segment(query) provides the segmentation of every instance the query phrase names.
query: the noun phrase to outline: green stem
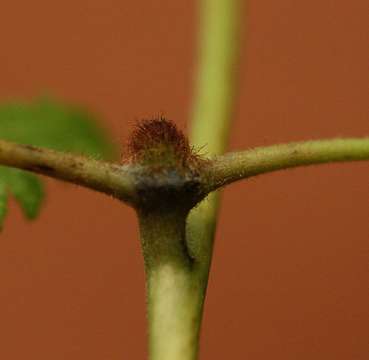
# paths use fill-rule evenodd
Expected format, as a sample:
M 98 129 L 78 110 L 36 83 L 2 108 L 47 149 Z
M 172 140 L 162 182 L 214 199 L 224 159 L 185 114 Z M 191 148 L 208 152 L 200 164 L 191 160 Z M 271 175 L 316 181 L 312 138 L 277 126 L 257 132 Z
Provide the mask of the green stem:
M 148 293 L 148 301 L 150 348 L 151 360 L 193 360 L 197 358 L 199 334 L 201 323 L 203 305 L 209 271 L 218 205 L 218 197 L 212 193 L 211 199 L 191 212 L 186 233 L 184 216 L 169 220 L 162 214 L 153 217 L 140 215 L 141 237 L 145 259 Z M 198 73 L 193 110 L 191 142 L 197 149 L 205 145 L 205 152 L 212 155 L 223 153 L 227 142 L 235 94 L 236 68 L 236 61 L 238 53 L 238 30 L 240 13 L 238 0 L 202 0 L 200 9 L 201 25 L 199 48 L 200 53 Z M 174 247 L 176 255 L 165 255 L 172 251 L 167 243 Z M 197 261 L 189 259 L 190 253 Z M 165 259 L 158 263 L 156 259 Z M 184 220 L 178 223 L 178 218 Z
M 135 202 L 137 197 L 135 185 L 136 180 L 135 171 L 132 166 L 123 166 L 116 164 L 100 161 L 85 157 L 32 146 L 13 143 L 4 140 L 0 140 L 0 165 L 13 167 L 41 174 L 57 179 L 66 181 L 114 196 L 129 203 Z
M 191 141 L 195 148 L 203 149 L 203 152 L 210 156 L 222 154 L 227 146 L 237 89 L 237 67 L 239 51 L 239 32 L 241 12 L 240 0 L 202 0 L 200 16 L 202 25 L 199 46 L 199 67 L 193 107 L 191 137 Z M 188 241 L 197 257 L 202 260 L 199 269 L 202 274 L 205 288 L 211 261 L 214 236 L 220 200 L 218 194 L 214 193 L 192 211 L 188 221 Z
M 333 162 L 356 161 L 365 160 L 369 160 L 369 137 L 365 138 L 355 138 L 306 141 L 275 145 L 267 147 L 261 147 L 245 151 L 226 154 L 215 158 L 211 166 L 207 168 L 206 191 L 213 191 L 220 187 L 242 179 L 261 174 L 278 170 L 303 166 Z
M 198 278 L 194 270 L 194 261 L 189 255 L 187 248 L 185 236 L 185 222 L 186 214 L 168 212 L 170 213 L 146 214 L 139 213 L 141 238 L 145 261 L 149 330 L 149 348 L 150 360 L 197 360 L 200 327 L 204 294 Z
M 204 152 L 210 155 L 217 155 L 223 153 L 227 145 L 234 106 L 236 92 L 238 55 L 239 51 L 239 31 L 240 9 L 239 0 L 201 0 L 200 21 L 201 26 L 199 46 L 199 65 L 194 98 L 192 119 L 191 140 L 194 146 L 200 148 L 204 147 Z
M 240 8 L 238 0 L 201 0 L 200 19 L 199 63 L 193 107 L 191 126 L 191 142 L 197 148 L 205 147 L 204 152 L 208 155 L 216 155 L 224 152 L 228 141 L 236 89 L 238 46 Z M 192 318 L 193 336 L 197 337 L 192 349 L 188 351 L 188 356 L 179 354 L 165 359 L 175 360 L 193 360 L 197 358 L 199 331 L 201 324 L 203 308 L 212 254 L 214 234 L 219 205 L 219 195 L 213 192 L 207 200 L 191 211 L 187 223 L 186 242 L 190 252 L 196 259 L 193 270 L 192 280 L 196 278 L 197 289 L 195 295 L 192 295 L 192 301 L 195 301 L 195 305 L 191 305 L 191 301 L 184 305 L 176 316 L 181 316 L 182 312 L 186 310 L 193 314 L 187 318 L 190 322 Z M 160 343 L 165 342 L 165 339 L 154 338 Z M 176 292 L 176 286 L 174 282 L 171 291 Z M 186 330 L 191 332 L 191 322 Z M 164 360 L 159 357 L 153 360 Z
M 202 293 L 196 285 L 196 281 L 192 274 L 183 269 L 171 264 L 163 264 L 156 269 L 150 272 L 148 279 L 148 308 L 149 330 L 149 351 L 151 360 L 194 360 L 197 358 L 199 341 L 200 321 L 202 309 Z

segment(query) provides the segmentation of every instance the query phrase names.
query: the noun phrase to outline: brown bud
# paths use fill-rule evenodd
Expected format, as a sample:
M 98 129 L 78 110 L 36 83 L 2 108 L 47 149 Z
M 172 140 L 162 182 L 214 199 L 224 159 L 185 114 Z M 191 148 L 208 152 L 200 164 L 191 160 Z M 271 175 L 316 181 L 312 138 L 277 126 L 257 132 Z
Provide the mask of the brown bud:
M 174 123 L 162 117 L 139 121 L 138 122 L 128 141 L 125 161 L 142 165 L 148 165 L 159 169 L 161 168 L 166 169 L 173 168 L 180 172 L 188 170 L 193 170 L 203 162 L 206 162 L 199 155 L 195 153 L 186 136 L 177 127 Z

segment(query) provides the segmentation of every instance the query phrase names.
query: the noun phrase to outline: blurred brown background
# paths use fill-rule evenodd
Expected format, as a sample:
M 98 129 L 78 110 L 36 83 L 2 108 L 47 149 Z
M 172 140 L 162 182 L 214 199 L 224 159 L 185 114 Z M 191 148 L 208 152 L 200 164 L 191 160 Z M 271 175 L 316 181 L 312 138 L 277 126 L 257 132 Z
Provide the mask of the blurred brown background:
M 368 163 L 355 163 L 306 168 L 268 175 L 240 183 L 225 191 L 203 326 L 201 359 L 363 360 L 368 358 L 368 260 L 369 256 L 368 197 Z M 39 221 L 26 223 L 14 202 L 0 242 L 0 359 L 138 360 L 146 358 L 146 343 L 143 263 L 140 253 L 136 220 L 132 210 L 100 194 L 48 180 L 48 198 Z M 0 99 L 27 98 L 50 93 L 61 99 L 86 105 L 99 114 L 118 142 L 124 141 L 135 119 L 163 112 L 183 127 L 188 117 L 196 60 L 196 1 L 104 0 L 45 1 L 2 0 L 0 10 Z M 369 14 L 367 0 L 338 1 L 249 0 L 249 22 L 243 21 L 240 95 L 230 148 L 243 149 L 251 146 L 323 137 L 368 135 L 369 125 L 366 96 L 368 51 L 366 33 Z

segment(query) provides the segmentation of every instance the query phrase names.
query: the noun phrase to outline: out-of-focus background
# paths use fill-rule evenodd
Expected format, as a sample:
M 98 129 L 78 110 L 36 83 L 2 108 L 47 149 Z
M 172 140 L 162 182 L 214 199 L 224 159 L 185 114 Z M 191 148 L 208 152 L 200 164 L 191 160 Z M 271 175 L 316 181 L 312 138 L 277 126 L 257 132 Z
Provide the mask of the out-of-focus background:
M 369 354 L 367 339 L 369 311 L 367 302 L 369 239 L 368 212 L 368 163 L 355 163 L 306 168 L 271 174 L 236 184 L 224 192 L 202 334 L 201 359 L 365 360 Z M 0 241 L 0 358 L 6 360 L 34 359 L 41 360 L 93 360 L 144 359 L 146 355 L 144 277 L 135 216 L 131 209 L 103 195 L 47 179 L 48 197 L 39 220 L 31 223 L 25 221 L 18 208 L 13 202 Z M 124 142 L 135 120 L 162 112 L 186 129 L 196 64 L 197 1 L 104 0 L 45 1 L 3 0 L 0 11 L 0 100 L 33 98 L 38 95 L 51 94 L 58 99 L 85 105 L 99 115 L 119 143 Z M 366 0 L 338 1 L 249 0 L 248 17 L 242 21 L 242 49 L 239 80 L 240 93 L 230 146 L 232 150 L 289 141 L 327 137 L 368 135 L 369 125 L 366 96 L 368 51 L 367 44 L 368 5 Z

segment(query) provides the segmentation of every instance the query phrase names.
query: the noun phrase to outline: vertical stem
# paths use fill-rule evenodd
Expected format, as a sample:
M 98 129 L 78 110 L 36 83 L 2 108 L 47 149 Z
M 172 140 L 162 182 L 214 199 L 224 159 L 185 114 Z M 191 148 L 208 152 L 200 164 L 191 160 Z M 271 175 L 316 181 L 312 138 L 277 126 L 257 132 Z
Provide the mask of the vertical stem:
M 202 302 L 202 293 L 196 285 L 196 282 L 192 274 L 171 264 L 165 264 L 150 272 L 148 279 L 148 307 L 149 329 L 149 349 L 151 360 L 195 360 L 197 359 Z
M 204 152 L 208 155 L 218 155 L 224 152 L 228 141 L 230 126 L 234 109 L 237 78 L 237 65 L 239 49 L 239 29 L 241 13 L 240 0 L 202 0 L 200 16 L 202 25 L 200 37 L 199 50 L 200 54 L 198 74 L 193 107 L 191 141 L 195 147 L 200 148 L 204 147 Z M 219 205 L 219 194 L 213 193 L 201 204 L 190 213 L 188 224 L 189 241 L 195 255 L 203 260 L 200 269 L 206 279 L 208 275 L 211 260 L 215 230 Z
M 239 21 L 241 7 L 238 0 L 202 0 L 200 7 L 200 20 L 199 59 L 198 70 L 193 107 L 191 137 L 192 143 L 197 147 L 205 146 L 205 151 L 211 155 L 217 155 L 223 153 L 227 145 L 236 92 L 237 70 L 237 64 L 239 49 Z
M 213 195 L 209 201 L 192 211 L 186 233 L 186 218 L 188 214 L 180 214 L 170 211 L 153 214 L 139 213 L 141 237 L 145 262 L 147 285 L 149 332 L 149 351 L 151 360 L 196 360 L 198 355 L 199 334 L 206 288 L 211 258 L 218 203 L 217 196 Z M 238 52 L 239 0 L 202 0 L 200 12 L 201 22 L 199 71 L 194 104 L 191 141 L 197 147 L 206 146 L 205 150 L 210 156 L 224 152 L 227 142 L 235 95 L 236 63 Z
M 203 295 L 202 287 L 196 274 L 193 270 L 193 260 L 188 254 L 185 236 L 185 226 L 186 214 L 168 212 L 156 214 L 139 214 L 141 238 L 145 262 L 149 331 L 149 348 L 150 360 L 196 360 L 198 352 L 199 333 L 202 313 Z

